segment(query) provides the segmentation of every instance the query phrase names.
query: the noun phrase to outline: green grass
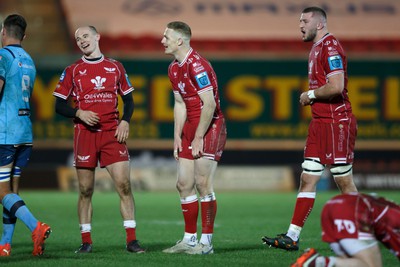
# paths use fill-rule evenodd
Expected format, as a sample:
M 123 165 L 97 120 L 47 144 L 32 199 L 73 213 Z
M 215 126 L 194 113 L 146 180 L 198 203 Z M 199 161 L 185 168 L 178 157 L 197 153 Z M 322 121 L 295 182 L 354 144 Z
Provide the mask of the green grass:
M 74 250 L 80 245 L 80 238 L 77 214 L 77 193 L 45 192 L 37 192 L 22 192 L 21 196 L 38 219 L 50 224 L 53 231 L 46 243 L 45 255 L 36 258 L 31 256 L 32 244 L 29 231 L 22 223 L 18 222 L 12 249 L 12 256 L 8 258 L 0 258 L 0 263 L 9 266 L 50 266 L 54 267 L 75 266 L 204 266 L 289 266 L 302 252 L 288 252 L 265 247 L 261 242 L 261 237 L 266 234 L 270 235 L 285 232 L 291 219 L 296 193 L 238 193 L 217 193 L 218 207 L 214 239 L 215 255 L 171 255 L 162 253 L 161 250 L 174 244 L 183 234 L 183 222 L 177 193 L 135 193 L 137 211 L 137 234 L 141 244 L 149 251 L 144 254 L 130 254 L 125 251 L 125 235 L 119 210 L 119 201 L 116 193 L 95 193 L 93 201 L 94 212 L 92 227 L 92 236 L 94 244 L 93 254 L 81 255 L 74 254 Z M 338 192 L 319 192 L 315 207 L 306 224 L 301 236 L 301 251 L 307 247 L 314 247 L 324 254 L 332 255 L 328 245 L 321 242 L 319 216 L 323 203 Z M 384 266 L 398 266 L 398 260 L 382 247 Z M 400 193 L 394 192 L 381 192 L 381 195 L 400 203 Z

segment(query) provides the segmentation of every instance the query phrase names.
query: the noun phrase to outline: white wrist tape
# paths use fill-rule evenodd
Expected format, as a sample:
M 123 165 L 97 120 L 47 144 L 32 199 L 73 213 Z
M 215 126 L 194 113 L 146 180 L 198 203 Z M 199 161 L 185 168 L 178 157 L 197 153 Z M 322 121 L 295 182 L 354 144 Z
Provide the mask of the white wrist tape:
M 307 93 L 308 97 L 312 100 L 317 98 L 316 97 L 314 91 L 315 90 L 309 90 Z

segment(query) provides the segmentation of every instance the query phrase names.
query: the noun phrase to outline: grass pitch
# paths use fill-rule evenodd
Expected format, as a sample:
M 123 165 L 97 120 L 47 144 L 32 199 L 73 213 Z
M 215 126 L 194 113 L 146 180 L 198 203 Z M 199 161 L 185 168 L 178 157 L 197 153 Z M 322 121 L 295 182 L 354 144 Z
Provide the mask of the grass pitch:
M 81 243 L 77 214 L 77 193 L 45 192 L 21 192 L 22 197 L 30 209 L 38 219 L 49 224 L 53 231 L 46 243 L 46 251 L 42 257 L 31 257 L 32 243 L 29 230 L 19 221 L 13 241 L 11 258 L 0 258 L 0 264 L 7 266 L 50 266 L 54 267 L 77 266 L 185 266 L 288 266 L 308 247 L 314 247 L 325 255 L 332 255 L 328 245 L 322 242 L 320 236 L 321 229 L 319 217 L 322 206 L 331 196 L 336 195 L 337 191 L 318 193 L 315 207 L 303 230 L 300 242 L 300 252 L 288 252 L 264 246 L 261 241 L 262 235 L 273 235 L 285 232 L 290 222 L 297 193 L 242 193 L 238 192 L 224 193 L 217 192 L 218 210 L 215 229 L 213 255 L 173 255 L 161 253 L 162 249 L 171 246 L 183 236 L 183 219 L 180 209 L 178 193 L 135 193 L 137 225 L 137 235 L 143 247 L 147 249 L 146 254 L 132 254 L 125 251 L 125 232 L 119 210 L 119 200 L 116 193 L 107 193 L 95 192 L 93 203 L 94 212 L 92 225 L 93 253 L 84 255 L 73 253 Z M 398 266 L 399 261 L 383 247 L 383 266 Z M 378 193 L 400 204 L 400 193 L 392 191 Z

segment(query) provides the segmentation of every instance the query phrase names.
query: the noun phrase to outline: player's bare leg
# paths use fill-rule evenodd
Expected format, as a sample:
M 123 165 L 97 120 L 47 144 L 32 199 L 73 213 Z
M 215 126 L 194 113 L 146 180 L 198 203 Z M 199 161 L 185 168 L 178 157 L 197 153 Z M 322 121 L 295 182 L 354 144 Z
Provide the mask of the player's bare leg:
M 95 168 L 77 168 L 76 170 L 77 172 L 79 188 L 78 209 L 78 215 L 82 241 L 81 246 L 74 253 L 88 253 L 92 252 L 91 226 L 92 214 L 93 214 L 92 203 L 92 198 L 94 190 L 94 184 Z
M 130 168 L 129 161 L 120 161 L 107 166 L 106 168 L 109 173 L 113 179 L 115 188 L 120 198 L 120 209 L 121 215 L 123 219 L 123 225 L 126 231 L 126 247 L 127 251 L 135 253 L 142 253 L 146 251 L 140 246 L 138 241 L 136 237 L 136 231 L 135 208 L 134 199 L 131 186 L 130 179 Z
M 201 207 L 202 225 L 202 233 L 199 242 L 194 249 L 187 251 L 188 254 L 213 254 L 213 248 L 212 241 L 214 225 L 217 209 L 217 203 L 213 187 L 213 181 L 215 173 L 218 163 L 215 161 L 203 158 L 195 159 L 194 169 L 196 188 L 199 194 L 200 198 Z
M 183 238 L 177 242 L 174 246 L 163 250 L 164 253 L 185 253 L 190 250 L 194 248 L 197 244 L 197 221 L 199 209 L 199 205 L 196 191 L 195 190 L 194 165 L 194 160 L 191 160 L 183 158 L 179 158 L 178 167 L 178 174 L 176 186 L 180 196 L 180 200 L 185 224 L 185 230 Z

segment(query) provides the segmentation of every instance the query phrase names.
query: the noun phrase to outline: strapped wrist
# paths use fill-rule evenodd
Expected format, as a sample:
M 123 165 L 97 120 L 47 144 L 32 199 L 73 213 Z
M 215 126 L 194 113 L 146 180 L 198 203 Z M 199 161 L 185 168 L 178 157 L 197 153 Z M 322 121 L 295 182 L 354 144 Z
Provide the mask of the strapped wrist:
M 314 90 L 309 90 L 307 93 L 307 94 L 309 98 L 309 99 L 314 100 L 312 99 L 316 99 L 316 98 Z

